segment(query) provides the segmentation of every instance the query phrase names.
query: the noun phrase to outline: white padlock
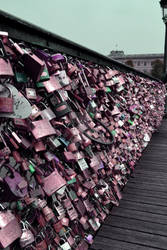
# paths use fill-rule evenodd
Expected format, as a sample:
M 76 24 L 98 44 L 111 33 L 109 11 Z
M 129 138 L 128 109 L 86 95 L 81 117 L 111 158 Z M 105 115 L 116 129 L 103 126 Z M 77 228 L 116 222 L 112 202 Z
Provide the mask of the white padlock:
M 59 248 L 57 249 L 62 250 L 71 250 L 71 247 L 67 241 L 63 238 L 62 237 L 59 244 Z

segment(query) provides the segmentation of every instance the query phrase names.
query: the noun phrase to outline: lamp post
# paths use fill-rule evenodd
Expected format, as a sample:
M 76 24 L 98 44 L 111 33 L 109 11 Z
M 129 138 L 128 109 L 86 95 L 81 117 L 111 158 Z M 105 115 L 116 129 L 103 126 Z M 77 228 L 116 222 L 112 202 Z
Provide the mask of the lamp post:
M 165 24 L 165 40 L 164 55 L 164 70 L 163 68 L 164 77 L 163 77 L 165 82 L 167 82 L 167 0 L 160 0 L 160 5 L 162 9 L 162 17 L 163 21 Z

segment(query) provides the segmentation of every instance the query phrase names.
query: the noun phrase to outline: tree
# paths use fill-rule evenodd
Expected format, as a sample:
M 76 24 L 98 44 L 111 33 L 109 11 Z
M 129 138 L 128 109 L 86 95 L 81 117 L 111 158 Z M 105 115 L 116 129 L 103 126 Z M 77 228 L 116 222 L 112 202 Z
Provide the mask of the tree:
M 124 63 L 127 65 L 131 67 L 134 67 L 133 62 L 132 60 L 128 60 Z
M 156 78 L 162 79 L 163 73 L 163 62 L 161 60 L 157 59 L 158 60 L 154 60 L 151 64 L 152 66 L 151 75 Z

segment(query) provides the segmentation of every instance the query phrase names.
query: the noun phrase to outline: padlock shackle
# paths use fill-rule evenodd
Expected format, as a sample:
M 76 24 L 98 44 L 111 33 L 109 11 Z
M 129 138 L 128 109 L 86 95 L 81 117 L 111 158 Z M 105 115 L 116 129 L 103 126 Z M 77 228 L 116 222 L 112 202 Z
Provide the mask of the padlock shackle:
M 3 85 L 4 88 L 1 89 L 0 92 L 5 92 L 3 91 L 6 87 L 8 89 L 10 94 L 10 98 L 12 98 L 12 91 L 9 86 Z
M 3 55 L 2 57 L 0 54 L 0 57 L 6 60 L 7 60 L 8 56 L 3 43 L 1 37 L 0 39 L 0 51 L 2 51 Z

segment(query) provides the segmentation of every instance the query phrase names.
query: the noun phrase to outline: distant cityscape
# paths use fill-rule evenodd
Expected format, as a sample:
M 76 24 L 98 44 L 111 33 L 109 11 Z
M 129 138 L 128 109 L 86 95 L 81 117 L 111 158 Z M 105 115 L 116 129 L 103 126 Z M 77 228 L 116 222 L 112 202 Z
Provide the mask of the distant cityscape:
M 154 54 L 134 54 L 126 55 L 125 56 L 124 51 L 120 51 L 114 50 L 110 52 L 111 53 L 107 56 L 115 60 L 117 60 L 124 64 L 128 65 L 131 67 L 135 68 L 135 69 L 153 76 L 160 77 L 157 75 L 155 75 L 155 71 L 158 71 L 161 76 L 163 66 L 163 56 L 165 55 L 156 53 Z

